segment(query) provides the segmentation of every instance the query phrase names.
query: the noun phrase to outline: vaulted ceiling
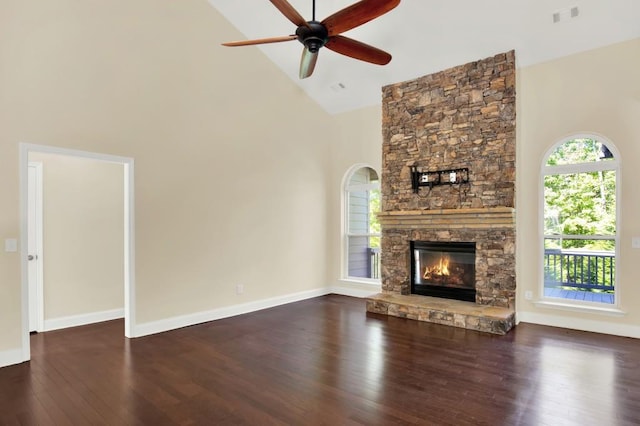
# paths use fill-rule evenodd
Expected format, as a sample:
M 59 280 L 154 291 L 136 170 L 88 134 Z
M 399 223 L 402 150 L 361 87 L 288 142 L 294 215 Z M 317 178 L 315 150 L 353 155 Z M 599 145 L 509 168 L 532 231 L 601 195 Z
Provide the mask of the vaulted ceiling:
M 380 103 L 381 86 L 414 78 L 514 49 L 518 67 L 524 67 L 579 52 L 635 38 L 640 37 L 640 0 L 402 0 L 398 7 L 381 17 L 343 34 L 384 50 L 394 55 L 392 61 L 386 66 L 373 65 L 343 56 L 324 48 L 320 51 L 317 65 L 312 76 L 303 80 L 298 79 L 298 69 L 303 46 L 296 41 L 249 47 L 233 47 L 239 56 L 243 54 L 242 49 L 260 49 L 297 84 L 330 113 L 338 113 Z M 267 0 L 208 0 L 220 12 L 248 39 L 294 34 L 295 27 Z M 316 19 L 320 20 L 351 4 L 357 0 L 316 0 Z M 312 0 L 289 0 L 290 4 L 307 20 L 311 20 Z

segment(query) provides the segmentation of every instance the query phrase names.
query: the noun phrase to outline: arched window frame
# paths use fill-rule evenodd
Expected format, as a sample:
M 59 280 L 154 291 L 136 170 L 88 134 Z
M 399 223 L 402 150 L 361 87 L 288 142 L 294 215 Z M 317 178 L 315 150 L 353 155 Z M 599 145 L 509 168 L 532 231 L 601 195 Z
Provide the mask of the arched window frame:
M 341 188 L 341 218 L 342 216 L 341 225 L 341 279 L 348 281 L 376 284 L 380 284 L 380 278 L 368 278 L 349 275 L 349 238 L 355 236 L 362 236 L 367 235 L 380 238 L 380 234 L 357 234 L 350 232 L 349 225 L 349 194 L 351 191 L 376 190 L 380 190 L 380 172 L 374 167 L 365 163 L 358 163 L 349 168 L 343 177 Z M 378 177 L 378 181 L 374 183 L 359 185 L 350 185 L 350 182 L 354 175 L 362 168 L 367 168 L 373 170 Z
M 622 202 L 621 195 L 621 156 L 617 148 L 607 137 L 594 133 L 581 133 L 568 136 L 552 145 L 545 153 L 542 160 L 540 172 L 539 197 L 539 243 L 540 251 L 544 253 L 545 241 L 545 183 L 545 176 L 562 174 L 596 172 L 601 171 L 615 171 L 616 175 L 616 229 L 614 237 L 616 274 L 615 275 L 615 290 L 614 303 L 597 303 L 568 299 L 561 299 L 545 296 L 545 275 L 544 254 L 541 257 L 540 266 L 539 298 L 537 304 L 563 307 L 572 310 L 600 311 L 604 313 L 621 314 L 619 308 L 622 294 L 619 282 L 619 272 L 620 268 L 619 255 L 619 244 L 620 215 Z M 597 162 L 579 163 L 551 166 L 547 165 L 549 158 L 556 149 L 566 143 L 577 139 L 591 139 L 596 140 L 606 146 L 614 157 L 610 160 L 605 162 Z

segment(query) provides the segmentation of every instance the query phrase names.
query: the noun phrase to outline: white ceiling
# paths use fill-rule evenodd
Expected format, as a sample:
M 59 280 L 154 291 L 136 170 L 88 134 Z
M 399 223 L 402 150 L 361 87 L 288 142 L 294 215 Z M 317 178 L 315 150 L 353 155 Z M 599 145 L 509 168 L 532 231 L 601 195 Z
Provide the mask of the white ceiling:
M 321 49 L 314 75 L 304 80 L 298 80 L 298 68 L 303 47 L 297 40 L 255 47 L 236 47 L 228 49 L 260 49 L 297 84 L 301 87 L 327 111 L 333 114 L 381 103 L 381 86 L 414 78 L 514 49 L 518 67 L 523 67 L 579 52 L 634 38 L 640 37 L 640 0 L 401 0 L 400 6 L 390 12 L 344 35 L 385 50 L 393 55 L 392 61 L 386 66 L 373 65 L 337 54 L 325 48 Z M 212 5 L 249 39 L 293 34 L 296 28 L 267 0 L 209 0 Z M 316 17 L 319 21 L 357 0 L 316 0 Z M 288 0 L 306 20 L 311 20 L 311 0 Z M 578 6 L 579 15 L 553 24 L 553 13 Z

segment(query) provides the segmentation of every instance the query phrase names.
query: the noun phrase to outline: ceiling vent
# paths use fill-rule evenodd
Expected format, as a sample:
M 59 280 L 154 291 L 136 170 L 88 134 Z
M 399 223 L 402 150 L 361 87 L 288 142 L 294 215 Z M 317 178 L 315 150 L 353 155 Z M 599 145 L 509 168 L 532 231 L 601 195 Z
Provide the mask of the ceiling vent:
M 346 85 L 340 82 L 335 84 L 330 85 L 330 88 L 335 92 L 340 92 L 346 89 Z
M 559 10 L 553 13 L 552 18 L 553 16 L 553 23 L 564 22 L 574 18 L 578 17 L 579 13 L 579 10 L 577 6 L 573 7 Z

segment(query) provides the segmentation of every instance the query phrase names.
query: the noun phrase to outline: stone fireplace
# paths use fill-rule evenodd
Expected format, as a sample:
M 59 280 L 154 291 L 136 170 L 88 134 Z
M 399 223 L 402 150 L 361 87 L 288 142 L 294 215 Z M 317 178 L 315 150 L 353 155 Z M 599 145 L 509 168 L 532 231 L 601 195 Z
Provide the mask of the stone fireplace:
M 514 325 L 515 279 L 515 53 L 511 51 L 434 74 L 383 88 L 383 135 L 382 212 L 378 215 L 382 226 L 381 255 L 382 293 L 367 299 L 367 311 L 501 334 L 505 333 Z M 435 177 L 442 170 L 468 170 L 468 181 L 415 187 L 415 169 Z M 444 277 L 441 268 L 454 259 L 456 277 Z M 465 292 L 458 300 L 453 300 L 450 295 Z

